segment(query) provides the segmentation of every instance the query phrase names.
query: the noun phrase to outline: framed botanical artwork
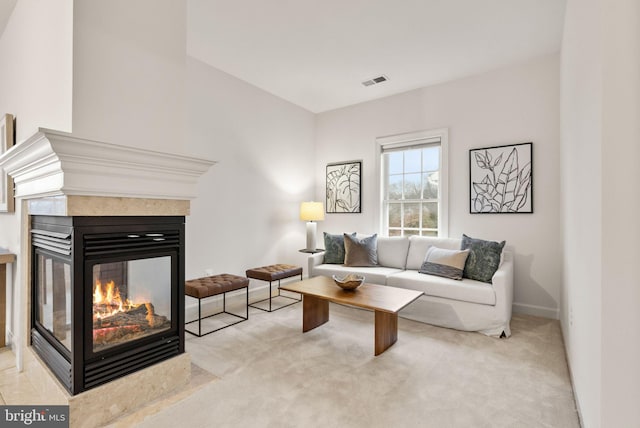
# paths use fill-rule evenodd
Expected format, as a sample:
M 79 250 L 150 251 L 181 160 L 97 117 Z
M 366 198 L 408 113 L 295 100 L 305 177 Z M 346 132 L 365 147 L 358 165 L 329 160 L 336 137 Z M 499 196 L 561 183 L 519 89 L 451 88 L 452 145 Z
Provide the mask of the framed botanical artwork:
M 347 161 L 349 162 L 333 163 L 327 164 L 326 169 L 326 213 L 361 213 L 361 179 L 362 161 Z
M 0 170 L 0 212 L 14 212 L 14 207 L 13 181 L 11 178 L 4 170 Z M 6 114 L 0 118 L 0 155 L 4 154 L 14 143 L 14 139 L 13 116 L 10 114 Z
M 533 165 L 532 142 L 484 148 L 470 150 L 470 213 L 475 214 L 506 213 L 533 213 L 533 184 L 532 177 Z

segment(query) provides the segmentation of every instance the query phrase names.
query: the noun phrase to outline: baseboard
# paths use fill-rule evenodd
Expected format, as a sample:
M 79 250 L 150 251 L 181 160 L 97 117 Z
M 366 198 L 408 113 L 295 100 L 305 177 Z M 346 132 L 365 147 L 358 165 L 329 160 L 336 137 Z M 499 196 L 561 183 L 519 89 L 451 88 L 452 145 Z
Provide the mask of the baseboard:
M 559 319 L 559 309 L 527 304 L 519 303 L 513 303 L 512 308 L 514 313 L 530 315 L 554 319 Z

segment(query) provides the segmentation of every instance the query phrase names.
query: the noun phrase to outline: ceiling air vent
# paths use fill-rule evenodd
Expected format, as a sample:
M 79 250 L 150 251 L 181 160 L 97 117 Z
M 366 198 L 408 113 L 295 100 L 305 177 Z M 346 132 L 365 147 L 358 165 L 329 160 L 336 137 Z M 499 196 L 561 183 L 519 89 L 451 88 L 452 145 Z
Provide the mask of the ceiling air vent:
M 369 80 L 363 81 L 362 84 L 366 87 L 381 83 L 386 81 L 389 80 L 386 76 L 382 75 L 380 76 L 379 76 Z

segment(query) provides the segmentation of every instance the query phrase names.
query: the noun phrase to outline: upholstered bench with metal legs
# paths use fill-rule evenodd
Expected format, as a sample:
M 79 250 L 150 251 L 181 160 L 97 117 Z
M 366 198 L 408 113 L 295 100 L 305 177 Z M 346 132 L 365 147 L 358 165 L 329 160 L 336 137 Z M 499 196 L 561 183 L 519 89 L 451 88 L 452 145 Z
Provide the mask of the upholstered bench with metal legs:
M 198 319 L 184 323 L 185 325 L 198 322 L 198 333 L 190 331 L 185 327 L 185 331 L 198 337 L 200 337 L 247 320 L 248 318 L 248 293 L 249 279 L 239 276 L 228 274 L 221 274 L 185 281 L 185 294 L 190 297 L 198 299 Z M 246 297 L 245 316 L 232 313 L 226 310 L 226 293 L 241 289 L 246 288 Z M 207 332 L 202 334 L 202 319 L 213 317 L 224 313 L 240 319 L 239 320 Z M 222 294 L 223 307 L 221 311 L 214 314 L 202 317 L 201 308 L 201 301 L 206 298 L 220 295 Z
M 246 273 L 247 278 L 255 279 L 269 282 L 269 297 L 249 304 L 251 307 L 268 312 L 275 311 L 294 304 L 302 300 L 298 299 L 280 294 L 280 280 L 300 275 L 300 279 L 302 280 L 303 268 L 297 266 L 285 264 L 275 264 L 247 270 Z M 272 298 L 276 297 L 280 297 L 293 300 L 291 303 L 272 309 Z M 278 282 L 278 293 L 276 296 L 272 296 L 272 283 L 277 280 Z M 269 302 L 268 310 L 266 309 L 255 305 L 268 300 Z

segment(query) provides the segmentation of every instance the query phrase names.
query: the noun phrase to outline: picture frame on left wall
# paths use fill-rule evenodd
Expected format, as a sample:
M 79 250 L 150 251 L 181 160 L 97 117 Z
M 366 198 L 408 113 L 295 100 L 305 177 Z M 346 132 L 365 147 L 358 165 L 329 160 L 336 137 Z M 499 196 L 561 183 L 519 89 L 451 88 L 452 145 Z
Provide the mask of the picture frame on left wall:
M 10 213 L 14 212 L 14 195 L 13 180 L 4 170 L 0 170 L 0 213 Z M 15 142 L 14 125 L 14 119 L 12 114 L 4 114 L 0 119 L 0 155 L 3 154 L 13 146 Z

